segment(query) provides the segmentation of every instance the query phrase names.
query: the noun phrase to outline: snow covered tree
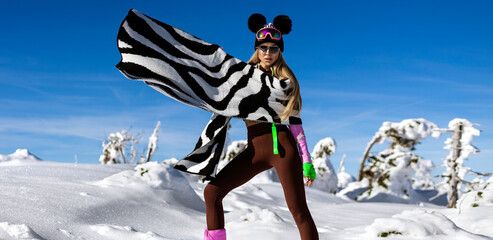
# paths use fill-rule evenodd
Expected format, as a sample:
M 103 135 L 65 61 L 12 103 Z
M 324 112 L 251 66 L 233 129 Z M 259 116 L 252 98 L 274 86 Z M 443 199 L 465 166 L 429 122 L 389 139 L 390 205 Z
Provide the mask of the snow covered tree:
M 150 136 L 147 151 L 146 158 L 146 162 L 150 162 L 151 159 L 153 154 L 155 153 L 157 149 L 158 133 L 159 128 L 161 123 L 159 120 L 156 127 L 154 130 L 153 134 Z
M 493 206 L 493 178 L 490 173 L 489 181 L 484 181 L 483 176 L 479 176 L 472 181 L 466 188 L 466 193 L 462 194 L 457 202 L 457 208 L 473 208 L 483 206 Z
M 128 135 L 128 130 L 123 130 L 120 132 L 111 133 L 108 137 L 106 141 L 102 143 L 103 151 L 100 156 L 99 161 L 103 164 L 116 164 L 121 163 L 120 158 L 125 164 L 128 163 L 125 151 L 129 143 L 131 144 L 131 161 L 132 163 L 136 154 L 134 151 L 134 145 L 138 144 L 137 137 L 132 135 Z
M 234 141 L 227 147 L 225 152 L 220 159 L 219 163 L 218 164 L 218 171 L 226 166 L 227 164 L 247 147 L 247 140 L 237 140 L 239 141 Z
M 448 207 L 453 208 L 455 207 L 464 181 L 464 176 L 472 170 L 464 165 L 464 161 L 472 154 L 478 153 L 480 151 L 475 146 L 471 145 L 474 136 L 480 136 L 480 131 L 474 127 L 474 124 L 467 120 L 456 118 L 449 122 L 449 129 L 444 131 L 452 131 L 452 136 L 445 141 L 446 146 L 444 148 L 450 150 L 450 154 L 445 158 L 443 165 L 447 170 L 441 176 L 443 181 L 438 184 L 439 189 L 441 194 L 447 193 Z
M 407 198 L 414 192 L 412 182 L 420 182 L 424 187 L 432 185 L 430 174 L 434 166 L 431 161 L 423 159 L 412 152 L 419 141 L 429 136 L 439 137 L 440 133 L 434 130 L 438 129 L 437 125 L 424 119 L 406 119 L 399 123 L 388 122 L 384 122 L 369 144 L 364 154 L 358 179 L 367 179 L 369 184 L 369 188 L 366 192 L 370 198 L 374 190 L 379 189 L 374 192 L 384 192 L 401 197 Z M 389 147 L 376 155 L 371 155 L 370 150 L 375 143 L 381 144 L 386 140 L 390 142 Z M 364 163 L 367 158 L 370 164 L 365 167 Z
M 349 183 L 354 182 L 356 179 L 350 174 L 345 171 L 344 163 L 346 156 L 345 154 L 344 154 L 340 163 L 340 164 L 337 175 L 337 186 L 339 189 L 343 189 L 347 187 Z
M 226 137 L 218 165 L 218 171 L 221 169 L 238 154 L 239 154 L 240 150 L 242 151 L 246 146 L 245 144 L 245 146 L 240 149 L 236 149 L 236 152 L 232 149 L 229 150 L 233 151 L 237 153 L 235 154 L 231 152 L 228 153 L 228 150 L 230 148 L 225 146 L 233 146 L 229 133 L 231 131 L 229 131 L 232 127 L 230 122 L 228 122 Z M 246 145 L 246 141 L 247 140 L 242 140 L 239 142 L 245 142 Z M 235 143 L 236 146 L 239 143 Z
M 338 181 L 337 174 L 334 169 L 331 163 L 329 158 L 336 150 L 336 143 L 332 138 L 328 137 L 319 141 L 315 146 L 312 152 L 313 162 L 314 167 L 316 171 L 316 181 L 313 182 L 312 187 L 325 191 L 332 193 L 336 193 L 338 189 L 337 188 Z

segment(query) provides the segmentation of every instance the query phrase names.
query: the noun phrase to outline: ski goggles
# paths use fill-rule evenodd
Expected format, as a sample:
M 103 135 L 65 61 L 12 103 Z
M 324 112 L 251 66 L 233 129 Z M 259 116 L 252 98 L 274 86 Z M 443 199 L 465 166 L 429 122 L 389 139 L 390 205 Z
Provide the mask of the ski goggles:
M 269 34 L 271 38 L 273 40 L 280 40 L 282 35 L 281 35 L 280 31 L 274 28 L 265 28 L 261 29 L 257 32 L 256 37 L 258 40 L 262 40 L 266 38 Z

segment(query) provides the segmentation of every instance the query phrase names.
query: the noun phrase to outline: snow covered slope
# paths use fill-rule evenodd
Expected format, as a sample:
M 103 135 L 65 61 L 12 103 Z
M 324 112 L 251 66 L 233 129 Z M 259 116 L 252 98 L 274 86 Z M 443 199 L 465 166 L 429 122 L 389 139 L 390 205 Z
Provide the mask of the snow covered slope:
M 167 164 L 153 162 L 136 166 L 124 165 L 98 165 L 57 163 L 46 161 L 31 161 L 14 165 L 4 162 L 0 163 L 0 239 L 151 239 L 201 239 L 205 225 L 205 209 L 201 194 L 205 185 L 187 178 Z M 320 233 L 320 239 L 375 239 L 380 234 L 393 236 L 397 239 L 490 239 L 493 235 L 492 206 L 464 209 L 460 212 L 456 209 L 448 209 L 431 205 L 420 205 L 388 203 L 359 203 L 311 188 L 307 188 L 307 200 Z M 238 240 L 247 239 L 299 239 L 298 231 L 285 203 L 281 186 L 276 182 L 262 183 L 248 183 L 232 192 L 224 200 L 228 239 Z

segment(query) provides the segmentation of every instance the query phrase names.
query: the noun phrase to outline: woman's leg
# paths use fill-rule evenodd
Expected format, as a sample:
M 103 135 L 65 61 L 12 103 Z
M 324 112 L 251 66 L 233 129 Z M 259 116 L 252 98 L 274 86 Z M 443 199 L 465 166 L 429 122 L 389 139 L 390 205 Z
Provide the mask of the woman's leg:
M 279 134 L 279 138 L 280 142 L 286 150 L 286 157 L 282 158 L 275 158 L 272 160 L 272 164 L 275 168 L 282 186 L 287 204 L 297 225 L 302 240 L 309 240 L 318 239 L 318 233 L 314 222 L 307 205 L 303 180 L 301 160 L 296 149 L 288 149 L 296 146 L 293 140 L 288 139 L 290 136 L 283 132 Z
M 229 163 L 217 174 L 216 178 L 209 183 L 204 190 L 204 197 L 206 208 L 207 227 L 209 230 L 220 229 L 224 228 L 224 216 L 222 200 L 230 191 L 239 186 L 240 186 L 252 178 L 259 173 L 272 167 L 265 162 L 255 162 L 255 152 L 250 141 L 249 146 Z

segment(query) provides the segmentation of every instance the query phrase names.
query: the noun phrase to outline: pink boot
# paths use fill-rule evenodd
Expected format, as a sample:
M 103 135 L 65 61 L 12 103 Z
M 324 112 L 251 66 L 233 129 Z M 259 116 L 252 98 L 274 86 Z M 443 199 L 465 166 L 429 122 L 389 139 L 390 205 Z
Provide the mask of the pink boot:
M 204 234 L 204 240 L 226 240 L 226 230 L 224 229 L 212 230 L 208 230 L 206 227 Z

